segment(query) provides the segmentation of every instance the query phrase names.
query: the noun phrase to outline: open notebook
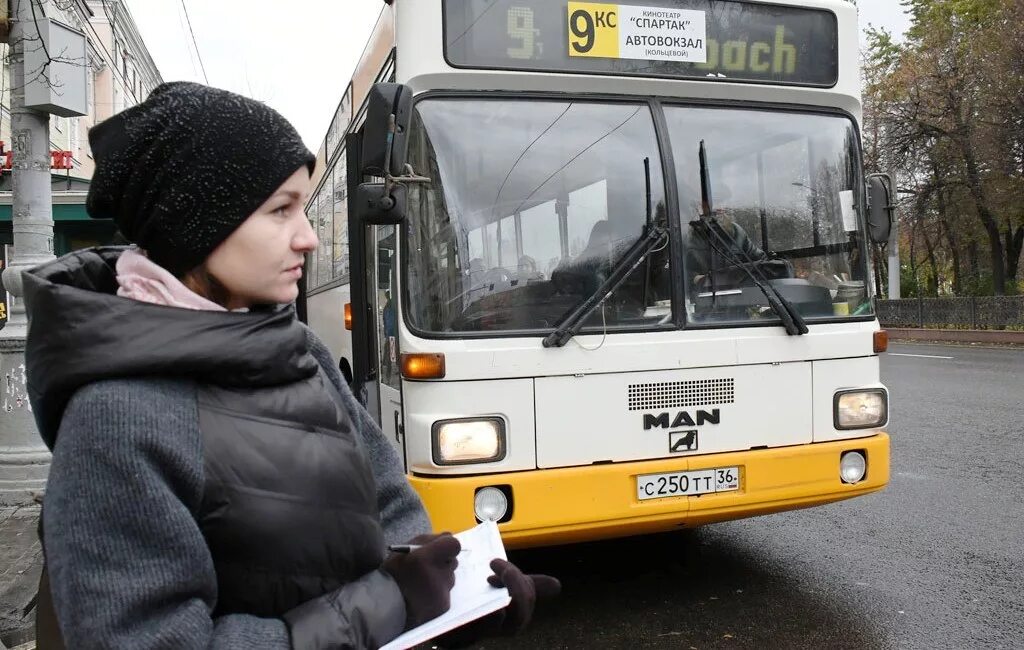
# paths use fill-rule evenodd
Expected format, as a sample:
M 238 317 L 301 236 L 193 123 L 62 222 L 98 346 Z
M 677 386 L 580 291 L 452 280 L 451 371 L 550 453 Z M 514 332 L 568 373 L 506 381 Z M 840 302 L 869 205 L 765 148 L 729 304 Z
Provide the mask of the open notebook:
M 473 528 L 454 535 L 460 541 L 463 550 L 458 557 L 458 566 L 455 572 L 455 584 L 450 593 L 451 605 L 449 610 L 440 616 L 406 632 L 383 647 L 379 650 L 403 650 L 424 642 L 462 625 L 505 607 L 512 601 L 507 589 L 491 587 L 486 578 L 494 573 L 488 564 L 495 558 L 507 559 L 504 547 L 497 526 L 494 522 L 485 522 Z

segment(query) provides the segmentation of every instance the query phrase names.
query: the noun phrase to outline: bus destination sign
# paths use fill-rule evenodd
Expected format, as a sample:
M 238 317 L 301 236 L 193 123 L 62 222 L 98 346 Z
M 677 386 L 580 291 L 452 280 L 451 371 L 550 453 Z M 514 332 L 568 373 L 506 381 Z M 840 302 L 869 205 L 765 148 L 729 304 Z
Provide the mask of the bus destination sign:
M 838 32 L 836 16 L 827 10 L 726 0 L 641 0 L 610 3 L 540 0 L 445 0 L 445 55 L 450 64 L 457 67 L 722 80 L 830 87 L 838 80 Z
M 568 2 L 568 55 L 605 58 L 679 61 L 707 63 L 705 12 L 685 10 L 578 2 Z

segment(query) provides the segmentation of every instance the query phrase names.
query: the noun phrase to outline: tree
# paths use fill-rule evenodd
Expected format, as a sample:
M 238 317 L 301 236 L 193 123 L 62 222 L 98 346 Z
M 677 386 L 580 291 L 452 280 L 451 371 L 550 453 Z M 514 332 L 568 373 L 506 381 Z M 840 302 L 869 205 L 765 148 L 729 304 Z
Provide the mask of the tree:
M 910 266 L 917 270 L 917 251 L 923 251 L 929 268 L 928 289 L 934 295 L 942 289 L 943 276 L 952 275 L 952 291 L 964 291 L 964 251 L 972 288 L 983 284 L 972 270 L 979 267 L 974 251 L 979 243 L 987 243 L 992 290 L 1000 295 L 1014 289 L 1024 237 L 1024 135 L 1024 39 L 1019 28 L 1024 18 L 1024 0 L 903 0 L 913 23 L 905 43 L 896 45 L 886 32 L 870 30 L 865 58 L 865 120 L 866 163 L 870 169 L 899 168 L 907 186 L 900 191 L 913 198 L 903 210 L 909 227 L 904 231 Z

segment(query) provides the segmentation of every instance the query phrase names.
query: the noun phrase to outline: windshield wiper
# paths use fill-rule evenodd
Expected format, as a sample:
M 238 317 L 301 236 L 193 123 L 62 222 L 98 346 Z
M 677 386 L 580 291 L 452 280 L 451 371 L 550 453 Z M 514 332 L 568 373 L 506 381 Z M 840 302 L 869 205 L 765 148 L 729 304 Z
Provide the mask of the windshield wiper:
M 750 257 L 741 248 L 735 238 L 726 231 L 718 222 L 713 213 L 713 203 L 705 142 L 701 140 L 699 154 L 703 218 L 689 224 L 701 231 L 709 245 L 733 267 L 742 270 L 765 296 L 771 309 L 778 315 L 789 336 L 807 334 L 809 330 L 803 317 L 795 307 L 769 281 Z M 710 269 L 710 273 L 714 282 L 714 269 Z M 737 257 L 732 251 L 737 251 L 742 258 Z
M 628 278 L 633 271 L 647 258 L 649 254 L 667 243 L 668 233 L 665 228 L 655 225 L 652 210 L 649 161 L 647 157 L 644 161 L 645 168 L 647 212 L 644 230 L 640 237 L 610 270 L 607 278 L 594 293 L 570 312 L 555 326 L 555 330 L 541 341 L 544 347 L 562 347 L 574 336 L 578 333 L 585 321 L 596 308 Z M 644 291 L 646 295 L 646 277 Z
M 650 253 L 666 243 L 668 235 L 664 228 L 657 226 L 647 226 L 641 236 L 612 268 L 607 278 L 594 293 L 572 311 L 555 326 L 555 330 L 542 340 L 543 347 L 562 347 L 580 330 L 584 322 L 597 307 L 627 279 L 634 269 L 638 267 Z

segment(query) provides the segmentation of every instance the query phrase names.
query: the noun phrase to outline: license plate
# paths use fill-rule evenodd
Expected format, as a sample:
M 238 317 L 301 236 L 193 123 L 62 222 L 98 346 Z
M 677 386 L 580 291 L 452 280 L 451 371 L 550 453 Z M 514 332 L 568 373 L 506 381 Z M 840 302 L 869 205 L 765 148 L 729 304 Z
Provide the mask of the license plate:
M 739 489 L 739 467 L 724 467 L 714 469 L 643 475 L 637 475 L 637 498 L 641 500 L 670 497 L 692 496 L 720 492 L 735 491 Z

